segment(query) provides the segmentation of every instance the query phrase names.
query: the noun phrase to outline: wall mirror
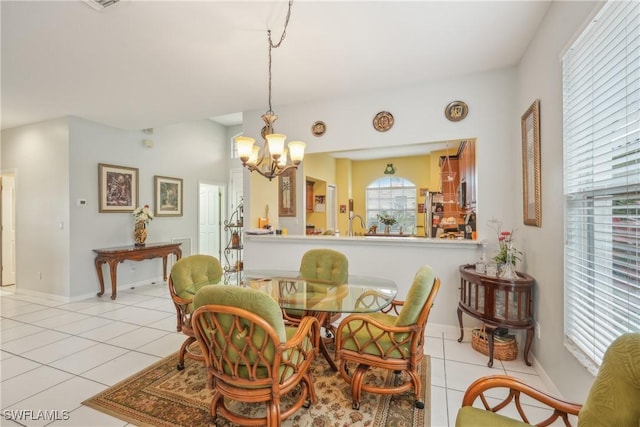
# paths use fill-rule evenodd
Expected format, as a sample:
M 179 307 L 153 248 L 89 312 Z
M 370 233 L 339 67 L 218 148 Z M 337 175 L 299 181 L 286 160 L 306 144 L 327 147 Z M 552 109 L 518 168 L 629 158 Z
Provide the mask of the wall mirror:
M 476 162 L 476 138 L 463 139 L 377 148 L 307 154 L 303 166 L 303 174 L 305 181 L 305 214 L 307 234 L 318 234 L 339 229 L 341 235 L 351 229 L 355 234 L 382 235 L 385 229 L 390 236 L 404 237 L 411 236 L 439 238 L 472 239 L 477 223 L 476 201 L 477 189 Z M 384 227 L 379 218 L 379 214 L 392 216 L 397 221 L 390 227 Z M 359 220 L 349 222 L 350 210 L 363 218 L 364 228 Z M 397 190 L 399 186 L 404 186 L 406 191 Z M 332 196 L 336 200 L 327 200 L 328 194 Z

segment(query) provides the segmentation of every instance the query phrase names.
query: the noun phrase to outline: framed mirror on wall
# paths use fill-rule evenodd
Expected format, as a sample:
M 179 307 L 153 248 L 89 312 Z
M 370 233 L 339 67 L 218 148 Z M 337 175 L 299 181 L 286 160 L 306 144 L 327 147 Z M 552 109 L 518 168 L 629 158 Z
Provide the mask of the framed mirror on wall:
M 523 177 L 523 221 L 525 225 L 529 225 L 541 227 L 541 182 L 540 159 L 540 101 L 536 99 L 521 117 L 522 139 Z

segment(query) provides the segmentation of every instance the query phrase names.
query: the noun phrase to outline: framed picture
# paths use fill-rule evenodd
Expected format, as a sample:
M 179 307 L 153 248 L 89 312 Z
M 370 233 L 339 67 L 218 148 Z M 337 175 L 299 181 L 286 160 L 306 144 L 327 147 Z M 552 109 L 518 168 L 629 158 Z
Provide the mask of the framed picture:
M 179 178 L 175 178 L 160 176 L 154 176 L 155 212 L 155 216 L 183 216 L 183 180 Z
M 118 166 L 99 163 L 99 212 L 132 212 L 138 205 L 138 168 Z
M 291 168 L 279 176 L 278 181 L 278 215 L 281 217 L 296 217 L 296 168 Z
M 529 225 L 541 227 L 541 182 L 540 151 L 540 112 L 539 101 L 537 98 L 533 103 L 521 117 L 522 139 L 523 173 L 523 220 L 525 225 Z

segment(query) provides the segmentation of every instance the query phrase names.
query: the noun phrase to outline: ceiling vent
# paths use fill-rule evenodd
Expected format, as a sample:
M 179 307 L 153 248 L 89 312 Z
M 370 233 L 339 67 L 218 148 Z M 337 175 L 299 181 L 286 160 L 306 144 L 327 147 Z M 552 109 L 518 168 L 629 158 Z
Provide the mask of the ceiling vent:
M 93 8 L 93 9 L 98 10 L 102 10 L 119 2 L 121 0 L 84 0 L 82 1 Z

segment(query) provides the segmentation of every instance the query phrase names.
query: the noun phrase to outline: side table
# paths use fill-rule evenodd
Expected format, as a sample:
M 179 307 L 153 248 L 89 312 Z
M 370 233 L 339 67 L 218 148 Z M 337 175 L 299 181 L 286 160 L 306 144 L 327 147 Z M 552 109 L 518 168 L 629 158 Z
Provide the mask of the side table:
M 463 312 L 484 322 L 487 334 L 489 353 L 488 367 L 493 366 L 494 332 L 498 327 L 520 329 L 526 329 L 526 338 L 524 350 L 524 361 L 530 367 L 529 354 L 534 332 L 533 305 L 532 295 L 535 279 L 531 276 L 517 271 L 518 279 L 510 280 L 475 272 L 475 265 L 461 265 L 459 269 L 460 275 L 460 297 L 457 312 L 460 328 L 460 337 L 457 342 L 463 341 L 464 333 L 462 317 Z

